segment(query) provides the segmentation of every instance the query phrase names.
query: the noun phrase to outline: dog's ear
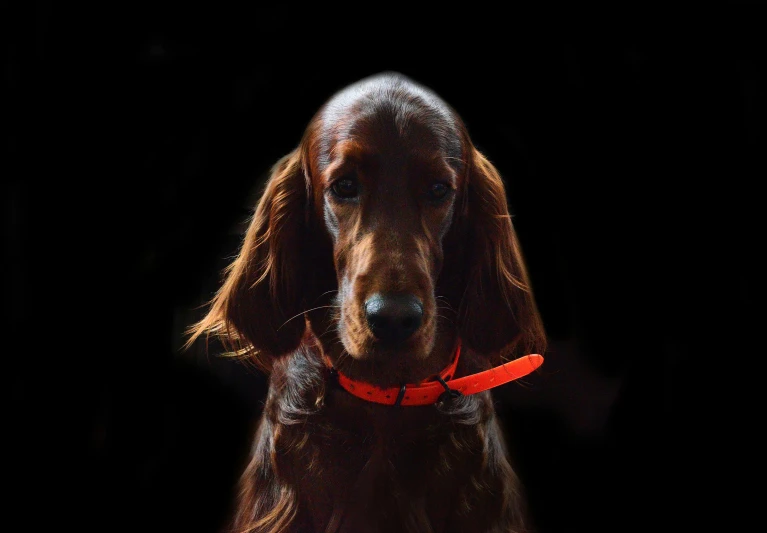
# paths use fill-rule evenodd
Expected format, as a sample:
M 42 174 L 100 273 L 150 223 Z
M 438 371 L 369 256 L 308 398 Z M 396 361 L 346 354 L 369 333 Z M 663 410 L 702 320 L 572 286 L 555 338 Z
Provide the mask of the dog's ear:
M 534 298 L 519 242 L 508 209 L 504 184 L 497 169 L 473 146 L 470 150 L 465 188 L 464 216 L 467 222 L 465 233 L 467 239 L 465 276 L 465 288 L 459 309 L 460 332 L 464 342 L 477 351 L 494 357 L 496 365 L 501 358 L 513 358 L 530 353 L 543 353 L 546 346 L 546 335 Z
M 248 359 L 267 372 L 271 369 L 273 358 L 295 350 L 299 344 L 306 329 L 305 319 L 302 315 L 306 287 L 303 274 L 307 199 L 307 184 L 301 150 L 298 149 L 275 164 L 248 228 L 238 256 L 226 269 L 223 285 L 211 302 L 207 315 L 190 329 L 189 346 L 201 335 L 215 334 L 232 354 Z

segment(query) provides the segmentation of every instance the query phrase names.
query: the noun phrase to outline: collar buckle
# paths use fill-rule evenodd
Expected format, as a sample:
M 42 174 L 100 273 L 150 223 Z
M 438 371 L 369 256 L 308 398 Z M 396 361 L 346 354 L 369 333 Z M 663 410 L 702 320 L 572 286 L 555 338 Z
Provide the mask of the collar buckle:
M 459 390 L 450 388 L 444 380 L 439 376 L 436 377 L 437 381 L 443 386 L 445 390 L 437 399 L 437 403 L 441 404 L 450 401 L 463 395 Z
M 403 398 L 404 398 L 406 390 L 406 386 L 407 385 L 403 384 L 400 389 L 397 396 L 394 406 L 400 406 Z

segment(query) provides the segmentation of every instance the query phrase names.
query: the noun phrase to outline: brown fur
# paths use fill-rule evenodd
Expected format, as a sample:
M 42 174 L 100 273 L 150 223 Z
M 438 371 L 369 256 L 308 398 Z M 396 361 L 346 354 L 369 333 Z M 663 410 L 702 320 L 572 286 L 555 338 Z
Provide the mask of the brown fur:
M 454 110 L 430 91 L 395 73 L 369 78 L 336 94 L 312 119 L 298 148 L 275 165 L 236 260 L 232 263 L 206 317 L 191 329 L 190 344 L 203 335 L 216 334 L 233 352 L 270 372 L 270 388 L 229 530 L 240 532 L 452 532 L 527 531 L 522 492 L 510 463 L 489 392 L 433 406 L 400 408 L 367 403 L 334 386 L 321 357 L 326 353 L 338 369 L 351 377 L 386 387 L 419 381 L 439 371 L 449 362 L 457 335 L 465 345 L 457 378 L 527 353 L 545 351 L 545 335 L 508 210 L 504 185 L 496 169 L 472 144 L 465 126 Z M 420 328 L 397 349 L 379 344 L 365 323 L 364 301 L 377 291 L 411 293 L 423 301 L 424 317 Z M 332 182 L 351 176 L 360 186 L 358 201 L 342 200 L 332 192 Z M 446 183 L 450 189 L 444 200 L 433 200 L 427 193 L 436 182 Z

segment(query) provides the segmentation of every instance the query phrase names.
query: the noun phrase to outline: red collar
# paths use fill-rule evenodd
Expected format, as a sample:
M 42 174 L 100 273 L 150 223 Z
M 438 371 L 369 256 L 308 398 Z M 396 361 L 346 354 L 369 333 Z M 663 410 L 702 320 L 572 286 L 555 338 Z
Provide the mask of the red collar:
M 528 375 L 543 363 L 543 357 L 538 354 L 530 354 L 485 371 L 455 379 L 453 379 L 461 351 L 461 343 L 459 339 L 453 360 L 439 375 L 413 384 L 406 384 L 401 387 L 381 388 L 375 385 L 351 379 L 334 369 L 329 359 L 325 358 L 326 363 L 337 377 L 338 384 L 352 395 L 371 402 L 388 405 L 420 406 L 434 404 L 445 394 L 450 396 L 471 395 L 496 387 Z

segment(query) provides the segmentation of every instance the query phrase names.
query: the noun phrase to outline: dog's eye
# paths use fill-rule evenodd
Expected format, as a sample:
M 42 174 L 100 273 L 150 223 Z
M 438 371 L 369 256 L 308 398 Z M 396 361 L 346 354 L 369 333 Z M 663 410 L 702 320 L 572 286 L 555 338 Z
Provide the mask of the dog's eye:
M 355 178 L 347 177 L 335 181 L 331 186 L 332 192 L 337 196 L 344 199 L 349 199 L 356 198 L 359 194 L 359 188 L 357 180 Z
M 432 185 L 429 190 L 429 198 L 432 200 L 440 200 L 444 198 L 450 190 L 450 187 L 445 183 L 439 182 Z

